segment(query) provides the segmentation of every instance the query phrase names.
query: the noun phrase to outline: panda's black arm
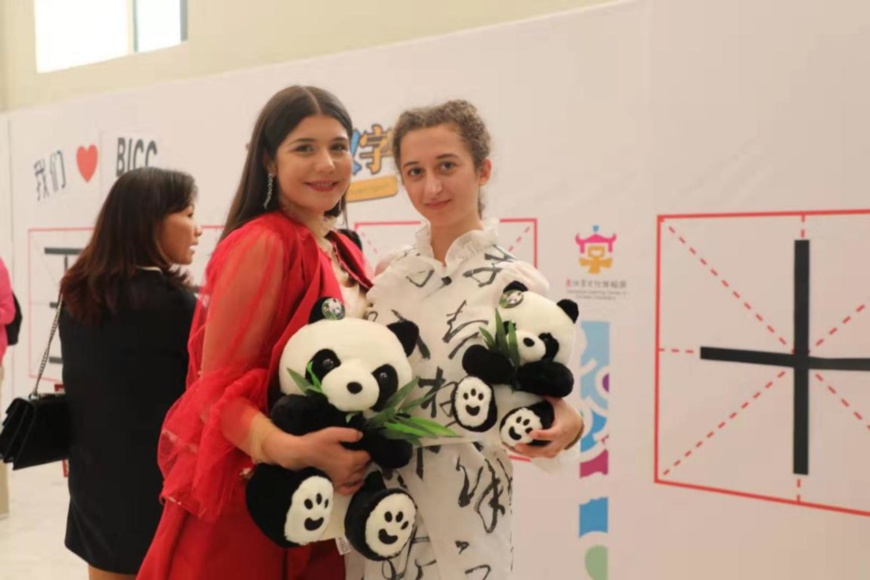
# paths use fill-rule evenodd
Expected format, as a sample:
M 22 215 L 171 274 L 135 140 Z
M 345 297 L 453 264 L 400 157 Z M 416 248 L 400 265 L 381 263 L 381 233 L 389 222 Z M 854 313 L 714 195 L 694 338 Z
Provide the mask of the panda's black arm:
M 509 384 L 513 382 L 515 369 L 509 358 L 497 352 L 491 350 L 481 345 L 472 345 L 463 353 L 462 366 L 466 373 L 492 385 L 499 384 Z
M 517 370 L 517 383 L 520 390 L 541 396 L 548 396 L 562 398 L 571 393 L 574 385 L 574 376 L 566 366 L 557 362 L 545 360 L 525 364 Z
M 373 462 L 382 468 L 387 469 L 397 469 L 405 466 L 410 462 L 413 452 L 413 447 L 408 441 L 391 439 L 384 437 L 377 431 L 365 432 L 360 444 L 360 448 L 368 452 Z
M 302 435 L 332 426 L 346 426 L 343 414 L 328 403 L 323 396 L 294 394 L 283 396 L 274 404 L 270 413 L 270 417 L 273 423 L 285 432 L 295 435 Z

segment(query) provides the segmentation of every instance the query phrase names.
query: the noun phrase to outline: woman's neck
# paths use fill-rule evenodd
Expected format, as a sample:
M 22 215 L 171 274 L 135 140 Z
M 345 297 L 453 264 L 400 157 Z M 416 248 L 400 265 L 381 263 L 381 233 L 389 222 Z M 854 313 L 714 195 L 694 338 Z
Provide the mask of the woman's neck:
M 321 213 L 306 211 L 294 205 L 280 203 L 280 210 L 284 215 L 297 222 L 307 227 L 314 235 L 318 242 L 326 241 L 326 237 L 331 228 L 334 221 Z
M 445 264 L 446 255 L 450 248 L 456 240 L 463 235 L 471 231 L 484 229 L 483 223 L 480 218 L 476 218 L 462 223 L 443 226 L 437 226 L 430 224 L 431 244 L 434 258 Z

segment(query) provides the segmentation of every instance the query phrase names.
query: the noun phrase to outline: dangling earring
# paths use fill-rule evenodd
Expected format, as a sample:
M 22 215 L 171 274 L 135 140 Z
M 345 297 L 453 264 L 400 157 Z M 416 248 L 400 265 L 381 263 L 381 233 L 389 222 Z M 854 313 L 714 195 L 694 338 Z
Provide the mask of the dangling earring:
M 264 209 L 268 209 L 273 193 L 273 187 L 274 177 L 272 174 L 268 174 L 267 187 L 267 191 L 266 198 L 263 204 Z

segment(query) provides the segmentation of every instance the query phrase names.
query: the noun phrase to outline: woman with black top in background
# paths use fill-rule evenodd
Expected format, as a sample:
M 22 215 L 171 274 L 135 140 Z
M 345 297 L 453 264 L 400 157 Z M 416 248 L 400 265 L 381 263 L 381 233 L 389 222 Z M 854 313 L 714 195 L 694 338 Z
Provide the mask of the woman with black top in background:
M 65 545 L 88 563 L 90 580 L 134 578 L 146 553 L 162 513 L 159 497 L 163 481 L 157 463 L 157 446 L 161 425 L 168 409 L 184 390 L 188 365 L 187 342 L 196 301 L 186 276 L 176 266 L 189 264 L 202 231 L 193 218 L 196 189 L 193 178 L 185 173 L 144 167 L 122 175 L 112 187 L 99 214 L 91 240 L 61 282 L 62 311 L 59 326 L 63 363 L 63 381 L 70 405 L 72 433 L 69 467 L 70 502 Z

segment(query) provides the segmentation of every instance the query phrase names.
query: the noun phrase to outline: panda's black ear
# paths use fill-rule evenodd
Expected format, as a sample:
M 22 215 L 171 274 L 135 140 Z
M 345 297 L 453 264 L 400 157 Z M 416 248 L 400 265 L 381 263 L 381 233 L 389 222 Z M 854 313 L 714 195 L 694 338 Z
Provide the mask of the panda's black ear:
M 386 326 L 396 335 L 402 345 L 406 356 L 410 356 L 414 349 L 419 335 L 419 330 L 417 325 L 410 321 L 399 321 Z
M 503 293 L 511 291 L 516 290 L 524 292 L 528 291 L 528 289 L 522 282 L 518 281 L 514 281 L 509 284 L 503 289 Z
M 567 299 L 563 299 L 556 304 L 571 318 L 572 322 L 576 322 L 579 316 L 579 309 L 577 303 L 571 300 Z
M 309 318 L 309 324 L 317 322 L 324 319 L 339 320 L 344 318 L 345 312 L 343 304 L 337 299 L 330 297 L 319 298 L 312 308 Z

